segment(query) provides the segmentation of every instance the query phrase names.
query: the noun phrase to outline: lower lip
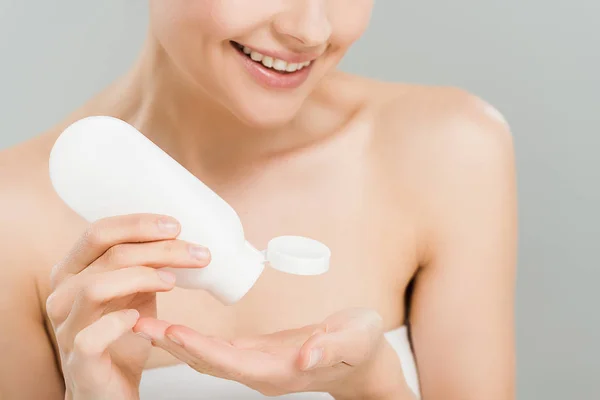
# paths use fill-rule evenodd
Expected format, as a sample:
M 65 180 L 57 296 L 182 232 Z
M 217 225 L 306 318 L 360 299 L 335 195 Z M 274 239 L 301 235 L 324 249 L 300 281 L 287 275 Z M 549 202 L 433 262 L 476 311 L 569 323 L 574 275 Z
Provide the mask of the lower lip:
M 246 69 L 255 80 L 264 87 L 271 89 L 294 89 L 299 87 L 307 80 L 314 61 L 307 67 L 302 68 L 301 70 L 290 73 L 280 73 L 264 66 L 260 63 L 254 61 L 247 56 L 232 44 L 236 53 L 237 53 Z

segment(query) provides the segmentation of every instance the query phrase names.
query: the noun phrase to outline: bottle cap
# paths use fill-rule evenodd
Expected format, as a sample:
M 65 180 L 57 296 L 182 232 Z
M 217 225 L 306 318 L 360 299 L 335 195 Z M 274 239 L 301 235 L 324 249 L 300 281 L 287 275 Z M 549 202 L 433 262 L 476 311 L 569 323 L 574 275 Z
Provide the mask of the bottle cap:
M 191 270 L 189 276 L 185 275 L 187 269 L 171 269 L 178 277 L 178 286 L 194 288 L 203 286 L 207 288 L 212 294 L 224 304 L 229 305 L 236 303 L 253 287 L 263 271 L 265 264 L 269 264 L 272 268 L 285 273 L 297 275 L 319 275 L 328 271 L 331 252 L 327 246 L 313 239 L 297 236 L 282 236 L 272 239 L 268 244 L 266 250 L 260 251 L 247 241 L 243 245 L 237 253 L 232 254 L 226 253 L 229 258 L 220 262 L 218 268 L 207 267 L 197 271 Z
M 281 236 L 273 239 L 269 242 L 265 254 L 266 261 L 270 264 L 271 267 L 282 272 L 298 275 L 319 275 L 328 272 L 331 253 L 329 248 L 322 243 L 316 240 L 299 236 Z

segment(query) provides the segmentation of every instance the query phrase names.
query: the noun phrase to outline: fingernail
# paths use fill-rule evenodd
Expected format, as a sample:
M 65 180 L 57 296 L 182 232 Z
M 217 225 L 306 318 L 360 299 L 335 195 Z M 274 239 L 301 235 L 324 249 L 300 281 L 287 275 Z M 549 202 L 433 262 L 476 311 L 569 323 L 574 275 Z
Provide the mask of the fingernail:
M 323 356 L 323 350 L 320 348 L 316 348 L 311 350 L 308 364 L 306 368 L 307 370 L 310 369 L 314 368 L 321 360 Z
M 126 316 L 132 319 L 136 320 L 138 319 L 140 315 L 138 311 L 135 309 L 129 309 L 125 311 Z
M 180 346 L 182 346 L 182 343 L 172 335 L 171 334 L 167 334 L 166 337 L 171 341 L 176 344 Z
M 136 332 L 136 336 L 137 335 L 142 338 L 149 341 L 152 341 L 152 339 L 149 335 L 145 333 L 140 331 L 141 332 Z
M 174 234 L 178 232 L 179 230 L 179 223 L 176 221 L 170 218 L 161 218 L 158 222 L 158 226 L 161 231 L 170 234 Z
M 209 259 L 210 255 L 208 249 L 202 246 L 196 245 L 190 245 L 190 249 L 189 250 L 191 255 L 195 258 L 200 261 L 206 261 Z
M 167 283 L 171 285 L 175 283 L 176 281 L 176 276 L 172 272 L 161 270 L 157 270 L 156 272 L 160 279 Z

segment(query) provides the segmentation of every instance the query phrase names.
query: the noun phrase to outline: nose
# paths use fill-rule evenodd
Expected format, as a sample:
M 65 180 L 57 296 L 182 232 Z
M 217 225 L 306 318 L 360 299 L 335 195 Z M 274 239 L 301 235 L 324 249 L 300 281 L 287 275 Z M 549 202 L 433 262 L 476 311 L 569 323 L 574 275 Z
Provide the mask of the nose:
M 275 31 L 287 41 L 295 42 L 296 46 L 299 43 L 307 47 L 315 47 L 326 43 L 329 39 L 332 33 L 332 29 L 328 15 L 327 4 L 327 0 L 295 0 L 290 3 L 290 7 L 278 15 L 274 22 Z

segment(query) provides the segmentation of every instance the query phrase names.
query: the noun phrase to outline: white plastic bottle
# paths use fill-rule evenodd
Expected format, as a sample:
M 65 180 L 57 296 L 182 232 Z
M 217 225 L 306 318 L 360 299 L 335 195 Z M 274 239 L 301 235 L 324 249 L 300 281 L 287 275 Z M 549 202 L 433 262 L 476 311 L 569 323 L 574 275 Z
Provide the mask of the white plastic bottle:
M 168 269 L 176 274 L 178 287 L 207 290 L 225 304 L 234 304 L 249 291 L 263 271 L 266 263 L 281 271 L 301 275 L 315 275 L 325 273 L 329 267 L 330 252 L 326 245 L 312 239 L 296 236 L 282 236 L 271 240 L 266 251 L 260 251 L 245 240 L 242 224 L 235 210 L 212 190 L 131 125 L 114 117 L 96 116 L 82 119 L 72 124 L 59 136 L 50 154 L 49 165 L 51 182 L 59 197 L 78 214 L 89 222 L 111 216 L 139 213 L 152 213 L 172 216 L 178 220 L 182 227 L 179 239 L 206 246 L 210 250 L 212 259 L 207 267 L 199 269 Z

